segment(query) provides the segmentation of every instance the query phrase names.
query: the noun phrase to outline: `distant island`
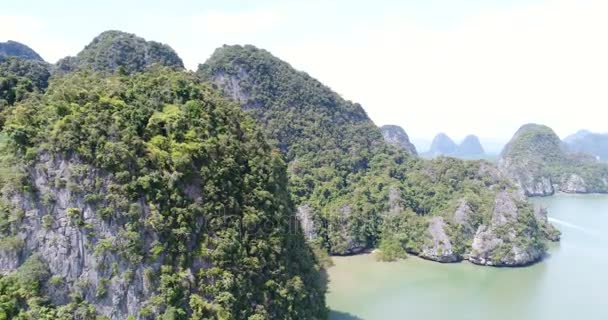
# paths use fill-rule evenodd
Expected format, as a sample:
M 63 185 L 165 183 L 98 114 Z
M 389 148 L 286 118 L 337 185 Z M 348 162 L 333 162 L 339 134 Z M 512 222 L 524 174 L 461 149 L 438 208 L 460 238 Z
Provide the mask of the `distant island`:
M 598 160 L 606 162 L 608 161 L 608 133 L 596 133 L 586 130 L 581 130 L 567 137 L 563 140 L 572 152 L 586 153 L 596 157 Z
M 446 133 L 439 133 L 434 138 L 428 151 L 422 153 L 422 156 L 430 158 L 441 156 L 447 156 L 465 159 L 483 159 L 487 156 L 477 136 L 475 135 L 467 135 L 460 144 L 456 144 Z
M 526 124 L 519 129 L 502 151 L 499 162 L 499 166 L 506 174 L 514 179 L 523 189 L 528 196 L 544 196 L 551 195 L 558 191 L 570 193 L 603 193 L 608 192 L 608 165 L 598 161 L 596 157 L 590 154 L 576 152 L 570 147 L 579 145 L 580 138 L 565 139 L 570 142 L 562 142 L 552 129 L 546 126 L 537 124 Z

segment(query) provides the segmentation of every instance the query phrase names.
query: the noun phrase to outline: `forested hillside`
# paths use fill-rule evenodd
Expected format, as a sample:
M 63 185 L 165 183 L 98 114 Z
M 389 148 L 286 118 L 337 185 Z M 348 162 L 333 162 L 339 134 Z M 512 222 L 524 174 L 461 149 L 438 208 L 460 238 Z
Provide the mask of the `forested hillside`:
M 0 56 L 0 110 L 17 102 L 24 100 L 33 94 L 40 93 L 44 91 L 48 85 L 48 81 L 50 77 L 50 66 L 46 63 L 42 61 L 24 59 L 11 56 L 4 57 Z
M 380 129 L 370 120 L 360 105 L 346 100 L 320 82 L 261 49 L 250 46 L 223 46 L 193 75 L 169 46 L 117 31 L 105 31 L 82 51 L 53 65 L 10 56 L 0 63 L 2 122 L 0 150 L 0 319 L 326 319 L 324 266 L 329 263 L 327 254 L 350 254 L 377 247 L 383 260 L 394 260 L 413 253 L 434 261 L 451 262 L 467 259 L 481 265 L 517 266 L 531 263 L 544 257 L 546 240 L 557 240 L 560 234 L 548 222 L 545 210 L 534 210 L 513 182 L 486 161 L 469 161 L 440 157 L 429 162 L 385 142 Z
M 54 76 L 46 90 L 32 90 L 30 95 L 6 106 L 2 133 L 0 238 L 0 319 L 95 319 L 99 316 L 120 319 L 323 319 L 326 315 L 324 299 L 325 285 L 312 252 L 305 242 L 293 215 L 295 211 L 288 193 L 285 166 L 278 153 L 270 147 L 249 117 L 188 73 L 158 66 L 127 76 L 121 70 L 139 70 L 138 59 L 111 61 L 117 74 L 98 73 L 83 66 L 79 72 Z
M 250 46 L 225 46 L 218 49 L 207 62 L 199 67 L 198 74 L 202 79 L 212 82 L 229 97 L 235 100 L 256 119 L 267 135 L 282 150 L 289 165 L 290 187 L 308 238 L 334 254 L 348 254 L 379 246 L 383 252 L 393 251 L 392 256 L 402 256 L 407 251 L 438 261 L 457 261 L 469 256 L 477 263 L 505 265 L 528 263 L 541 257 L 544 251 L 542 228 L 555 239 L 555 232 L 542 216 L 534 216 L 530 205 L 517 194 L 515 187 L 490 164 L 485 162 L 469 162 L 453 159 L 426 161 L 410 156 L 408 152 L 389 146 L 383 141 L 379 128 L 375 127 L 359 105 L 347 101 L 316 80 L 263 50 Z M 493 226 L 494 216 L 501 216 L 508 211 L 508 226 Z M 517 220 L 525 216 L 535 223 L 528 229 L 538 237 L 522 231 L 527 222 Z M 490 247 L 482 245 L 495 236 L 506 246 Z M 473 221 L 467 233 L 456 232 L 468 218 Z M 494 202 L 511 203 L 508 208 L 497 211 Z M 495 230 L 518 230 L 513 237 Z M 479 249 L 471 245 L 476 235 L 484 238 L 478 239 Z M 523 259 L 519 251 L 530 253 Z M 520 243 L 526 236 L 532 242 Z M 455 212 L 460 212 L 458 220 L 454 218 Z M 483 235 L 487 231 L 491 236 Z
M 602 163 L 597 160 L 591 155 L 571 152 L 566 144 L 562 142 L 552 129 L 544 125 L 528 124 L 523 126 L 516 132 L 511 140 L 505 147 L 501 154 L 500 165 L 502 169 L 515 179 L 530 196 L 539 196 L 551 195 L 558 191 L 574 193 L 608 192 L 608 164 Z
M 61 60 L 57 64 L 57 68 L 58 72 L 68 72 L 81 69 L 91 69 L 95 71 L 117 71 L 128 74 L 143 71 L 153 65 L 160 65 L 170 67 L 176 69 L 183 69 L 183 63 L 181 59 L 173 49 L 167 45 L 153 41 L 148 41 L 135 35 L 119 31 L 112 30 L 103 32 L 74 57 L 67 57 Z

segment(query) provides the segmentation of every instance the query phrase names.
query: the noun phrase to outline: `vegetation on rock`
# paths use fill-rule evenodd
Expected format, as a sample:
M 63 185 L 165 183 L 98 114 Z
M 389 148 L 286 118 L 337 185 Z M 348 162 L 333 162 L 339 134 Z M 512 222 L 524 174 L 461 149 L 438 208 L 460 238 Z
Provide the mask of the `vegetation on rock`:
M 172 48 L 164 44 L 152 41 L 148 41 L 133 34 L 113 30 L 111 31 L 106 31 L 97 36 L 93 41 L 74 57 L 67 57 L 61 60 L 57 64 L 57 71 L 63 73 L 81 69 L 91 69 L 95 71 L 117 71 L 129 74 L 143 71 L 154 65 L 158 65 L 170 67 L 176 69 L 183 69 L 183 63 L 181 59 Z
M 24 100 L 32 95 L 43 92 L 48 85 L 48 81 L 50 77 L 49 65 L 44 62 L 33 60 L 29 60 L 13 57 L 0 57 L 0 111 L 17 102 Z
M 9 318 L 54 317 L 66 308 L 56 308 L 49 302 L 65 291 L 67 307 L 84 302 L 94 306 L 100 313 L 113 318 L 132 316 L 142 319 L 321 319 L 325 317 L 324 284 L 311 249 L 305 243 L 293 216 L 294 209 L 289 196 L 284 163 L 266 142 L 249 117 L 188 74 L 164 68 L 153 68 L 147 72 L 131 76 L 102 74 L 83 71 L 54 79 L 42 98 L 21 101 L 5 111 L 4 172 L 17 175 L 3 177 L 2 239 L 23 239 L 20 245 L 2 253 L 19 257 L 35 256 L 50 271 L 36 281 L 36 289 L 26 284 L 26 292 L 15 297 L 11 289 L 24 287 L 12 274 L 2 278 L 1 300 Z M 50 241 L 76 236 L 87 258 L 84 265 L 64 251 L 56 251 L 53 242 L 38 242 L 41 233 Z M 65 286 L 48 291 L 50 275 L 64 276 Z
M 552 129 L 546 126 L 534 124 L 528 124 L 521 127 L 501 152 L 500 167 L 519 183 L 528 195 L 550 195 L 557 191 L 578 193 L 597 192 L 608 192 L 608 165 L 597 161 L 593 156 L 569 152 L 567 145 L 562 142 Z
M 250 46 L 226 46 L 219 49 L 197 72 L 200 77 L 213 83 L 229 97 L 242 104 L 243 109 L 252 114 L 267 135 L 283 153 L 289 167 L 291 193 L 300 208 L 306 208 L 306 222 L 315 226 L 310 233 L 311 240 L 334 254 L 349 254 L 359 252 L 366 248 L 381 246 L 388 261 L 402 256 L 401 250 L 417 254 L 429 250 L 433 236 L 429 231 L 429 221 L 437 216 L 445 217 L 445 238 L 452 242 L 451 249 L 457 260 L 463 259 L 471 250 L 471 245 L 476 229 L 491 221 L 493 203 L 500 192 L 516 193 L 516 188 L 489 163 L 481 161 L 465 161 L 449 158 L 426 161 L 412 157 L 402 149 L 392 147 L 384 143 L 379 129 L 373 125 L 360 106 L 344 100 L 337 94 L 306 74 L 295 70 L 288 64 L 273 56 L 269 52 Z M 466 223 L 455 222 L 454 213 L 464 198 L 470 208 L 466 215 Z M 508 263 L 508 258 L 496 260 L 496 264 Z M 531 206 L 524 201 L 525 206 L 530 210 Z
M 380 128 L 386 143 L 393 145 L 406 151 L 412 155 L 417 155 L 417 151 L 415 146 L 411 143 L 407 134 L 401 127 L 394 125 L 385 125 Z
M 268 53 L 252 46 L 223 46 L 194 74 L 184 71 L 181 60 L 170 47 L 117 31 L 104 32 L 75 57 L 60 60 L 51 79 L 46 65 L 15 58 L 4 59 L 0 65 L 2 120 L 0 139 L 0 298 L 0 317 L 20 319 L 92 319 L 103 316 L 114 319 L 321 319 L 326 318 L 324 268 L 332 264 L 328 254 L 350 254 L 378 246 L 384 260 L 400 259 L 410 253 L 445 263 L 465 259 L 488 265 L 523 265 L 540 259 L 545 251 L 544 241 L 560 236 L 546 220 L 546 212 L 536 211 L 521 197 L 516 186 L 488 162 L 439 157 L 433 160 L 418 159 L 406 151 L 386 143 L 380 129 L 369 119 L 360 105 L 347 101 L 316 80 Z M 222 94 L 239 103 L 228 102 Z

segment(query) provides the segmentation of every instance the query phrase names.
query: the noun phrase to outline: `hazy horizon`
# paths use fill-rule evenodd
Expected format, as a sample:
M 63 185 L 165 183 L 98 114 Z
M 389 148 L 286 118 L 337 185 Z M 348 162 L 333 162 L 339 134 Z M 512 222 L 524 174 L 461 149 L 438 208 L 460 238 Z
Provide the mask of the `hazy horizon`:
M 0 41 L 15 40 L 30 46 L 50 62 L 78 52 L 102 31 L 113 29 L 134 33 L 147 39 L 166 43 L 175 49 L 190 70 L 211 56 L 214 49 L 225 44 L 252 44 L 265 49 L 329 86 L 347 99 L 361 103 L 370 117 L 377 125 L 392 124 L 401 125 L 422 152 L 437 133 L 444 132 L 458 142 L 468 134 L 476 134 L 489 152 L 496 145 L 506 143 L 517 129 L 525 123 L 540 123 L 552 127 L 561 138 L 583 129 L 599 132 L 607 132 L 601 110 L 608 105 L 608 58 L 608 44 L 602 40 L 608 27 L 608 2 L 593 0 L 547 0 L 489 1 L 467 0 L 456 4 L 446 0 L 434 0 L 426 2 L 385 0 L 374 3 L 341 0 L 328 3 L 321 1 L 292 2 L 262 1 L 253 3 L 242 0 L 228 3 L 199 3 L 194 0 L 165 3 L 158 1 L 119 3 L 115 0 L 99 3 L 74 4 L 67 0 L 53 2 L 5 1 L 0 16 Z M 111 11 L 117 4 L 123 10 Z

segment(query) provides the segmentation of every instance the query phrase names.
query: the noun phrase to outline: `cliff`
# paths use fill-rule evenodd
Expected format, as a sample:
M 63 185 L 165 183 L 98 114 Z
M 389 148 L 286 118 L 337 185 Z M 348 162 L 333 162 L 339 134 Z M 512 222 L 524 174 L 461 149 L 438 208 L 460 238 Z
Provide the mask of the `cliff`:
M 453 221 L 453 206 L 463 199 L 469 199 L 477 205 L 470 205 L 473 221 L 487 221 L 482 225 L 490 227 L 491 206 L 502 192 L 509 194 L 517 193 L 517 188 L 492 165 L 486 162 L 472 162 L 449 158 L 428 161 L 413 157 L 404 149 L 387 148 L 387 129 L 377 130 L 360 105 L 345 100 L 309 75 L 296 70 L 267 51 L 250 46 L 225 46 L 218 49 L 206 63 L 200 66 L 197 73 L 203 80 L 211 82 L 228 97 L 241 104 L 242 109 L 251 114 L 267 135 L 283 153 L 288 165 L 292 192 L 299 208 L 298 214 L 309 241 L 333 254 L 352 254 L 375 247 L 406 251 L 439 261 L 459 261 L 470 254 L 474 234 L 482 224 L 478 222 L 471 226 L 472 231 L 465 236 L 455 232 L 458 228 Z M 509 255 L 488 260 L 495 265 L 512 265 L 530 263 L 539 259 L 545 251 L 542 243 L 547 239 L 542 237 L 534 245 L 538 252 L 525 258 L 513 258 Z M 512 241 L 501 234 L 495 236 L 507 243 L 528 235 L 517 233 Z M 441 134 L 436 140 L 435 146 L 443 145 L 442 140 Z M 541 227 L 537 224 L 530 227 L 536 232 Z M 452 141 L 450 153 L 457 149 Z M 528 247 L 521 247 L 520 251 L 533 250 Z M 523 207 L 530 206 L 524 201 Z M 398 252 L 393 256 L 403 256 Z
M 112 30 L 103 32 L 74 57 L 66 57 L 57 62 L 56 67 L 57 72 L 64 73 L 82 69 L 90 69 L 96 71 L 109 71 L 113 72 L 118 71 L 129 74 L 136 72 L 141 72 L 155 65 L 168 67 L 179 70 L 184 68 L 182 60 L 172 48 L 167 45 L 153 41 L 148 41 L 136 35 L 119 31 Z
M 516 180 L 528 196 L 544 196 L 551 195 L 558 191 L 570 193 L 601 193 L 608 192 L 608 165 L 599 162 L 590 155 L 571 153 L 568 148 L 549 127 L 535 124 L 528 124 L 521 127 L 502 151 L 499 163 L 500 168 L 509 176 Z
M 187 73 L 159 68 L 129 77 L 79 72 L 53 79 L 44 95 L 8 107 L 2 135 L 0 214 L 0 317 L 33 319 L 58 318 L 94 319 L 101 316 L 114 319 L 240 318 L 284 318 L 325 319 L 324 284 L 311 249 L 306 244 L 294 216 L 295 209 L 290 201 L 284 164 L 245 114 Z
M 401 127 L 394 125 L 385 125 L 380 127 L 384 139 L 388 144 L 396 146 L 403 149 L 407 152 L 412 155 L 417 155 L 417 150 L 413 143 L 411 143 L 407 134 Z

